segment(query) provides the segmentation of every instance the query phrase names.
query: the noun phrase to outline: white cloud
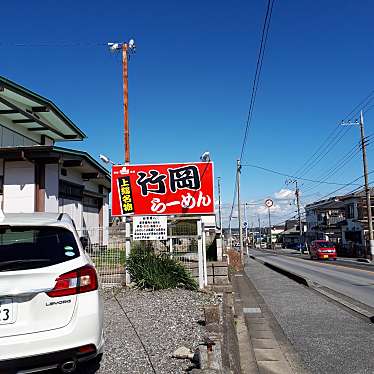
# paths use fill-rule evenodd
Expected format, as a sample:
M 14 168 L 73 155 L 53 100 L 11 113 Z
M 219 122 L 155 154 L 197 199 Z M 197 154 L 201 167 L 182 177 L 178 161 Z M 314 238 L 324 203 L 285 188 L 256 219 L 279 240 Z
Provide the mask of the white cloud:
M 274 193 L 275 198 L 279 200 L 289 200 L 295 197 L 294 191 L 289 189 L 282 189 L 279 191 Z

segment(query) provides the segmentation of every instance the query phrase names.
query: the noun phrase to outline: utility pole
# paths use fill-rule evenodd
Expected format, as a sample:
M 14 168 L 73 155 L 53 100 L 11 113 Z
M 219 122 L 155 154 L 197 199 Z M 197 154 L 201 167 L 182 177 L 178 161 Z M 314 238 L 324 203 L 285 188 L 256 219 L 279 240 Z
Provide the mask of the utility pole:
M 128 62 L 127 51 L 128 47 L 127 43 L 122 43 L 122 54 L 123 76 L 123 96 L 124 118 L 124 134 L 125 156 L 125 164 L 130 163 L 130 154 L 129 133 L 128 110 Z
M 241 260 L 243 264 L 244 260 L 244 256 L 243 239 L 242 224 L 241 209 L 240 190 L 240 179 L 241 169 L 240 160 L 237 160 L 237 193 L 238 213 L 239 235 Z
M 285 181 L 286 185 L 293 184 L 295 184 L 295 194 L 296 198 L 297 210 L 299 226 L 299 247 L 300 253 L 302 256 L 303 250 L 302 251 L 303 238 L 303 231 L 301 215 L 300 206 L 300 192 L 297 179 L 290 179 Z
M 298 182 L 299 181 L 295 180 L 296 188 L 295 192 L 297 204 L 297 209 L 299 225 L 299 240 L 300 252 L 301 256 L 303 252 L 302 246 L 303 238 L 303 230 L 301 217 L 300 208 L 300 195 L 298 186 Z
M 370 259 L 373 260 L 374 250 L 374 244 L 373 225 L 372 221 L 371 202 L 370 189 L 368 179 L 368 169 L 366 153 L 366 146 L 364 130 L 364 124 L 363 113 L 361 109 L 360 117 L 360 121 L 361 143 L 362 149 L 363 165 L 364 173 L 365 187 L 366 197 L 367 211 L 368 221 L 369 237 Z
M 258 218 L 259 231 L 260 239 L 260 249 L 262 249 L 262 238 L 261 225 L 261 221 L 259 215 Z
M 134 39 L 130 39 L 128 43 L 107 43 L 112 52 L 122 50 L 122 56 L 123 90 L 123 99 L 124 121 L 124 148 L 125 146 L 124 158 L 125 164 L 130 163 L 130 151 L 129 130 L 128 107 L 128 65 L 129 53 L 135 53 L 136 48 Z
M 370 259 L 373 260 L 374 252 L 374 239 L 372 218 L 371 205 L 371 199 L 369 183 L 368 178 L 368 165 L 366 153 L 366 143 L 364 127 L 363 111 L 361 109 L 360 116 L 360 121 L 359 123 L 360 127 L 361 143 L 363 164 L 364 176 L 365 193 L 366 197 L 367 213 L 368 222 L 369 238 L 369 247 L 370 253 L 368 253 L 366 244 L 365 247 L 365 256 L 369 255 Z M 357 120 L 352 124 L 349 120 L 347 124 L 342 121 L 341 125 L 345 126 L 349 125 L 358 124 Z
M 249 253 L 248 252 L 248 222 L 247 207 L 248 205 L 245 201 L 244 205 L 244 209 L 245 229 L 245 243 L 246 251 L 247 257 Z

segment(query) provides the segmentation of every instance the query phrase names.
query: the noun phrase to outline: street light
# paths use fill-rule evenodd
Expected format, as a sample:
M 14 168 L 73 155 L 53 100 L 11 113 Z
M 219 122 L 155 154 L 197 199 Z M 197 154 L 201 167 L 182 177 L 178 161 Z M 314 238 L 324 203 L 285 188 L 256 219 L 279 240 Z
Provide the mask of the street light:
M 207 150 L 206 152 L 205 152 L 200 156 L 200 160 L 203 162 L 209 162 L 211 161 L 210 154 Z
M 136 47 L 134 39 L 131 39 L 127 42 L 109 42 L 108 44 L 110 51 L 115 52 L 122 50 L 123 79 L 123 90 L 124 112 L 124 134 L 125 156 L 125 162 L 126 164 L 130 162 L 129 132 L 128 113 L 128 60 L 131 54 L 134 54 L 136 51 Z
M 101 161 L 107 164 L 111 164 L 114 165 L 116 164 L 108 157 L 106 155 L 100 154 L 99 157 Z

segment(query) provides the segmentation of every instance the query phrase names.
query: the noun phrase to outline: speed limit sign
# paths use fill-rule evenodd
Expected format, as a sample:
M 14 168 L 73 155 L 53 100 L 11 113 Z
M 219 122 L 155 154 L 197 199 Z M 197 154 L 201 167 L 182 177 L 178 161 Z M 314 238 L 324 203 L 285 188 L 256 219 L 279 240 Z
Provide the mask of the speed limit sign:
M 273 201 L 271 199 L 267 199 L 265 202 L 266 207 L 270 208 L 271 207 L 273 206 Z

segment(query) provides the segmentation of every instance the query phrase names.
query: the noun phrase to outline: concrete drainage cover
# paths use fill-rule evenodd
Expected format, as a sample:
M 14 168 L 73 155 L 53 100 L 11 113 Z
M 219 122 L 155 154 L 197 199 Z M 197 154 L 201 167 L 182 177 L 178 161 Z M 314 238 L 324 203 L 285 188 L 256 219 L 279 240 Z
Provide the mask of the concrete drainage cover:
M 261 309 L 259 308 L 243 308 L 243 313 L 246 314 L 261 314 Z

